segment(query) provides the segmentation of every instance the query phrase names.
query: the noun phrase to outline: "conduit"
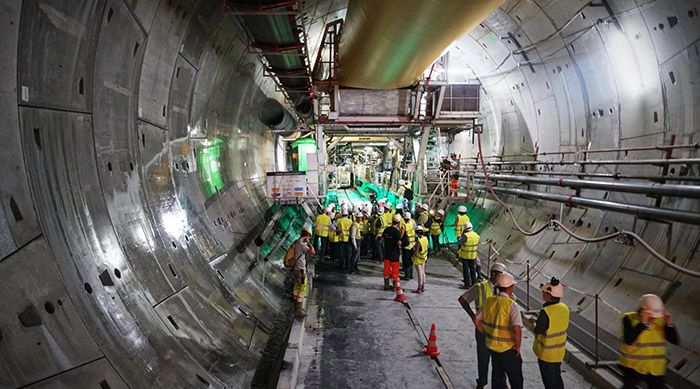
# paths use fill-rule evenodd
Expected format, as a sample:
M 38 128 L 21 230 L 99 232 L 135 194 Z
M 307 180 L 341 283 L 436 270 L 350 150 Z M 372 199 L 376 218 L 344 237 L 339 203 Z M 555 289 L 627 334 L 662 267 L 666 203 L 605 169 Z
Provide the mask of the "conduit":
M 479 125 L 477 132 L 478 146 L 481 165 L 488 189 L 496 201 L 503 206 L 509 215 L 515 226 L 523 235 L 529 236 L 533 236 L 543 232 L 548 226 L 556 226 L 563 231 L 572 237 L 580 241 L 589 243 L 600 242 L 620 237 L 632 239 L 637 242 L 643 247 L 653 256 L 666 265 L 679 272 L 690 276 L 700 278 L 700 272 L 694 271 L 678 265 L 659 253 L 641 237 L 633 232 L 629 231 L 621 231 L 608 235 L 597 237 L 585 237 L 577 234 L 570 230 L 559 220 L 553 219 L 548 223 L 532 231 L 528 231 L 522 228 L 517 221 L 512 210 L 496 193 L 492 185 L 486 169 L 486 163 L 484 162 L 481 141 L 481 132 L 483 128 Z
M 416 83 L 422 72 L 444 52 L 452 42 L 468 33 L 504 2 L 502 0 L 354 0 L 349 2 L 348 8 L 340 42 L 339 55 L 339 83 L 343 86 L 370 89 L 391 89 L 407 87 Z
M 259 120 L 274 132 L 280 132 L 287 137 L 292 132 L 296 125 L 296 121 L 291 115 L 276 99 L 268 98 L 259 106 L 258 115 Z

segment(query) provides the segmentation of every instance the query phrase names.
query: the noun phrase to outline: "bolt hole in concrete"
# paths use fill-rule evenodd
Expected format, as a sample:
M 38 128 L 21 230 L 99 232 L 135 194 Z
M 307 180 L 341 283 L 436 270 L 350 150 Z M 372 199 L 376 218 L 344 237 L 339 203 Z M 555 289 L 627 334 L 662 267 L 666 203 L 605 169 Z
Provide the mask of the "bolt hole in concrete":
M 10 208 L 14 218 L 16 222 L 22 221 L 23 220 L 23 216 L 14 198 L 11 195 L 10 200 Z
M 179 327 L 175 321 L 172 317 L 173 316 L 167 316 L 167 318 L 173 326 L 177 331 L 179 328 Z
M 85 291 L 90 294 L 91 294 L 93 290 L 91 284 L 89 283 L 85 283 L 84 286 Z
M 106 380 L 104 380 L 99 383 L 101 389 L 111 389 L 111 387 Z
M 621 278 L 619 278 L 614 285 L 614 288 L 618 287 L 621 283 L 624 280 Z
M 45 310 L 50 314 L 51 314 L 55 313 L 56 310 L 54 305 L 50 302 L 46 302 L 44 306 Z
M 57 302 L 58 305 L 61 306 L 63 305 L 63 301 L 60 299 L 58 299 Z
M 114 273 L 116 277 L 120 279 L 121 277 L 121 273 L 119 269 L 114 269 Z
M 207 387 L 211 386 L 210 385 L 210 383 L 205 379 L 198 374 L 196 374 L 196 377 L 201 383 Z

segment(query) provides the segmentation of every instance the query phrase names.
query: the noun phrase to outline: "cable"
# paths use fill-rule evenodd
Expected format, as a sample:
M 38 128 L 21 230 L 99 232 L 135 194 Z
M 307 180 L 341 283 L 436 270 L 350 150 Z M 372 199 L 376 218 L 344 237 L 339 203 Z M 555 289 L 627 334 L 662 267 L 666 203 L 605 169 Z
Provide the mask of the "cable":
M 592 243 L 605 241 L 616 238 L 630 238 L 636 241 L 654 257 L 673 269 L 681 273 L 694 277 L 700 278 L 700 272 L 694 271 L 678 265 L 658 252 L 647 242 L 642 237 L 631 231 L 619 231 L 615 233 L 598 237 L 584 237 L 575 233 L 567 228 L 559 219 L 551 219 L 549 224 L 545 224 L 538 228 L 532 231 L 527 231 L 520 226 L 515 217 L 512 210 L 494 191 L 487 171 L 483 156 L 481 140 L 481 135 L 482 125 L 478 125 L 479 128 L 474 128 L 477 133 L 479 156 L 480 161 L 488 189 L 497 202 L 505 208 L 516 228 L 524 235 L 529 236 L 533 236 L 540 233 L 550 226 L 556 226 L 572 237 L 583 242 Z

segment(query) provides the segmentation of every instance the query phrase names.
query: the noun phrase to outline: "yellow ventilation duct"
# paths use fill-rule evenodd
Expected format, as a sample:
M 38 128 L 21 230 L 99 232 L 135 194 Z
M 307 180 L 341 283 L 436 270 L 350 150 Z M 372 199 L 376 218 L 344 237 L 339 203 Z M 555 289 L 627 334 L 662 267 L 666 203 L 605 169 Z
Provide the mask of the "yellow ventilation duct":
M 340 42 L 339 81 L 342 86 L 370 89 L 390 89 L 407 87 L 415 83 L 424 70 L 454 41 L 472 30 L 501 4 L 504 0 L 350 0 Z

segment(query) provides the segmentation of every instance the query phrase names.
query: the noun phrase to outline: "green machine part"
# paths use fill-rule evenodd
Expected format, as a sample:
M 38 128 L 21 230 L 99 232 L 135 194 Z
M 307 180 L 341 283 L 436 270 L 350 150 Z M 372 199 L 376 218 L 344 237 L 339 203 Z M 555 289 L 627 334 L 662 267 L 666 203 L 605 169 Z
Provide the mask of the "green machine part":
M 222 139 L 218 138 L 203 140 L 198 146 L 197 163 L 198 176 L 199 185 L 205 196 L 208 199 L 224 187 L 225 183 L 225 179 L 221 172 L 224 143 Z
M 316 140 L 309 138 L 305 138 L 303 139 L 298 139 L 292 143 L 292 154 L 293 168 L 298 171 L 307 171 L 307 153 L 316 153 L 317 151 Z

